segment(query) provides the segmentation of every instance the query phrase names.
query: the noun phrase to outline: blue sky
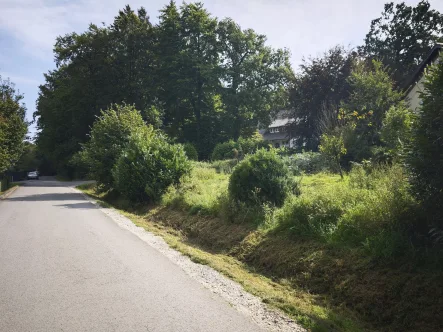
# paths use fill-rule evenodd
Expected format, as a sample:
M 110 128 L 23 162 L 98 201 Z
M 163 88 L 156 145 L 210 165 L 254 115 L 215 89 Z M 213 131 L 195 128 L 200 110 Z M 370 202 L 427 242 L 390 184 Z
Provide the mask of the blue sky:
M 38 85 L 44 82 L 43 73 L 54 68 L 52 49 L 56 37 L 73 31 L 80 32 L 84 31 L 90 23 L 111 23 L 119 10 L 129 3 L 133 9 L 145 7 L 153 23 L 157 22 L 158 11 L 170 0 L 151 0 L 145 1 L 111 0 L 0 0 L 0 74 L 4 79 L 9 77 L 16 87 L 25 97 L 24 101 L 27 107 L 27 118 L 31 121 L 38 93 Z M 353 47 L 362 43 L 364 36 L 368 32 L 371 20 L 379 16 L 386 0 L 209 0 L 203 1 L 208 11 L 218 18 L 231 17 L 244 28 L 250 28 L 268 36 L 268 44 L 276 48 L 286 47 L 291 51 L 293 67 L 296 71 L 303 57 L 318 54 L 337 44 L 342 44 Z M 443 13 L 443 0 L 430 0 L 432 7 Z M 30 127 L 30 134 L 34 133 L 36 128 Z M 415 4 L 419 1 L 405 1 L 410 4 Z

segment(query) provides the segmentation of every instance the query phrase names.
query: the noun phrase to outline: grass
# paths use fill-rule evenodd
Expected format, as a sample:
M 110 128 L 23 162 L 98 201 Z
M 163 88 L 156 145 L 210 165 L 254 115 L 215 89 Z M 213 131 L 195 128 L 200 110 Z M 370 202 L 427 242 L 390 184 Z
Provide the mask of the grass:
M 324 299 L 320 296 L 313 295 L 305 290 L 294 288 L 290 281 L 283 279 L 275 280 L 271 277 L 263 275 L 253 267 L 230 255 L 227 248 L 234 243 L 243 247 L 234 249 L 240 251 L 245 249 L 244 245 L 253 247 L 257 239 L 262 236 L 260 232 L 256 232 L 247 225 L 223 225 L 215 218 L 202 215 L 190 215 L 165 207 L 157 207 L 146 211 L 139 209 L 130 211 L 119 209 L 119 199 L 114 200 L 102 194 L 98 196 L 90 183 L 77 187 L 98 201 L 104 206 L 116 208 L 137 225 L 157 235 L 162 236 L 169 245 L 190 258 L 196 263 L 208 265 L 230 278 L 241 284 L 245 290 L 262 298 L 264 302 L 281 310 L 307 328 L 314 331 L 329 331 L 333 330 L 360 331 L 360 325 L 352 318 L 352 314 L 344 309 L 334 309 L 319 303 L 324 303 Z M 199 231 L 213 234 L 201 241 L 203 234 L 195 234 Z M 197 191 L 196 196 L 204 194 Z
M 9 188 L 3 191 L 0 191 L 0 195 L 1 195 L 11 190 L 15 187 L 21 186 L 24 184 L 20 182 L 11 182 Z
M 103 202 L 119 209 L 136 224 L 165 238 L 168 244 L 190 257 L 193 261 L 210 266 L 243 285 L 246 290 L 262 298 L 264 302 L 283 311 L 310 330 L 317 331 L 337 331 L 386 330 L 398 331 L 437 330 L 443 325 L 442 308 L 443 289 L 441 269 L 422 268 L 409 256 L 410 251 L 398 252 L 398 248 L 404 248 L 403 237 L 395 238 L 401 231 L 397 218 L 403 215 L 413 203 L 404 189 L 404 175 L 399 169 L 377 170 L 370 175 L 352 173 L 341 181 L 339 176 L 326 173 L 302 176 L 300 197 L 290 197 L 280 209 L 265 208 L 258 210 L 231 205 L 226 195 L 229 175 L 205 163 L 198 163 L 189 177 L 185 178 L 181 186 L 169 190 L 158 205 L 132 207 L 112 193 L 97 195 L 89 184 L 81 189 Z

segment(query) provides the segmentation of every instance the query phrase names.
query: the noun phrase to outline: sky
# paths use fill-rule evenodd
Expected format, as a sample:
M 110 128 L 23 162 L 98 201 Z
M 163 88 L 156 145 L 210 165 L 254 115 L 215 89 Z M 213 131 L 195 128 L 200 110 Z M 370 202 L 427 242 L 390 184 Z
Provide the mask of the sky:
M 158 21 L 158 11 L 170 0 L 0 0 L 0 74 L 3 79 L 9 78 L 24 97 L 27 110 L 27 119 L 32 120 L 38 93 L 38 86 L 44 82 L 43 74 L 55 68 L 52 50 L 57 36 L 73 32 L 81 33 L 86 30 L 90 23 L 112 23 L 113 19 L 127 3 L 134 9 L 144 6 L 154 24 Z M 369 29 L 371 20 L 379 17 L 387 0 L 205 0 L 205 7 L 212 15 L 220 19 L 227 17 L 234 19 L 243 29 L 250 28 L 267 36 L 268 44 L 275 48 L 286 48 L 290 50 L 293 68 L 296 72 L 304 57 L 315 56 L 338 44 L 353 47 L 360 45 Z M 443 13 L 443 0 L 430 0 L 431 7 Z M 419 1 L 405 0 L 406 3 L 415 5 Z M 35 124 L 30 127 L 31 137 L 35 132 Z

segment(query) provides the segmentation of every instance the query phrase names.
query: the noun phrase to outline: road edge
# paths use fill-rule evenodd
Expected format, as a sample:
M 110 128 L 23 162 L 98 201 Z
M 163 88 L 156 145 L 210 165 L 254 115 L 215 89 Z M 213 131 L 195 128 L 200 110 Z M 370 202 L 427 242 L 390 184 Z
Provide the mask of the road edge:
M 5 199 L 11 195 L 13 193 L 21 186 L 18 185 L 16 185 L 12 187 L 7 190 L 2 194 L 0 196 L 0 200 L 4 200 Z
M 70 187 L 73 191 L 80 194 L 88 201 L 97 207 L 100 211 L 106 215 L 120 227 L 131 232 L 143 241 L 158 251 L 179 267 L 188 275 L 213 293 L 219 296 L 238 311 L 249 318 L 260 327 L 268 331 L 279 332 L 297 332 L 306 331 L 304 328 L 278 310 L 269 307 L 258 297 L 249 293 L 238 283 L 230 279 L 214 269 L 206 265 L 198 264 L 180 252 L 170 247 L 163 238 L 135 225 L 130 219 L 123 215 L 117 210 L 112 208 L 102 207 L 99 202 L 75 187 Z

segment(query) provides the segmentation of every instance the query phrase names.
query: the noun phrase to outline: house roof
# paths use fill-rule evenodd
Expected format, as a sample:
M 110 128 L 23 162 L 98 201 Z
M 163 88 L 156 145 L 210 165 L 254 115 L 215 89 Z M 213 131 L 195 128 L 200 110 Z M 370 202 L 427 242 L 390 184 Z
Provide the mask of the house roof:
M 266 132 L 262 133 L 263 138 L 265 141 L 282 140 L 287 139 L 289 138 L 289 134 L 287 132 L 269 133 Z
M 436 59 L 439 53 L 443 46 L 443 43 L 436 43 L 426 57 L 420 64 L 417 69 L 411 77 L 404 86 L 405 94 L 408 94 L 415 84 L 420 78 L 422 75 L 425 68 Z
M 270 124 L 268 128 L 270 128 L 281 127 L 293 122 L 294 120 L 295 119 L 285 118 L 277 118 Z
M 294 122 L 294 119 L 289 117 L 289 111 L 285 110 L 281 110 L 283 111 L 279 111 L 272 123 L 267 127 L 269 128 L 273 128 L 285 126 L 290 123 Z

